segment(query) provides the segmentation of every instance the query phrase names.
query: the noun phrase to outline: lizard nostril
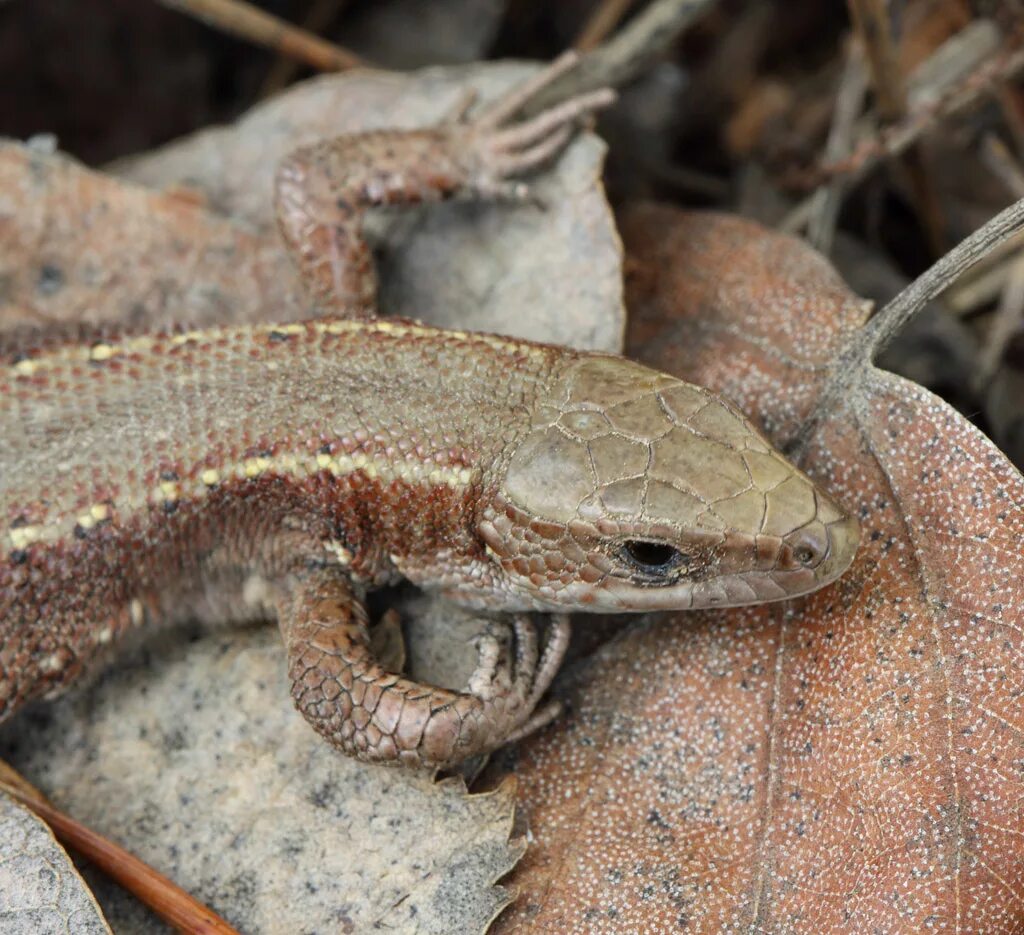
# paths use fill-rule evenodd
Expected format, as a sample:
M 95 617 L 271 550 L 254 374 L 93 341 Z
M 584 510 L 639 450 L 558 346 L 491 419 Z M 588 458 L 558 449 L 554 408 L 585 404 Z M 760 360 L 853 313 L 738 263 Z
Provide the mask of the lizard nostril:
M 830 582 L 849 567 L 856 553 L 859 540 L 859 525 L 853 517 L 844 517 L 827 524 L 814 522 L 790 534 L 784 541 L 787 548 L 781 558 L 781 566 L 789 570 L 802 569 L 811 574 L 816 582 Z

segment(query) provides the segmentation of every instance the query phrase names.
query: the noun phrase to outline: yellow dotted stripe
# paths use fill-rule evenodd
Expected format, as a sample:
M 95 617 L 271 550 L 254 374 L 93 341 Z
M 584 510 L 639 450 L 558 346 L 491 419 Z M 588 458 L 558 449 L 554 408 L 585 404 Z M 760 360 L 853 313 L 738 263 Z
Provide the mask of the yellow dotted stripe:
M 360 473 L 371 479 L 379 479 L 384 483 L 395 481 L 416 485 L 464 488 L 475 479 L 475 471 L 471 468 L 442 466 L 410 460 L 389 461 L 358 452 L 352 455 L 319 453 L 315 455 L 299 455 L 284 453 L 271 457 L 253 457 L 220 469 L 207 468 L 198 475 L 198 483 L 164 480 L 153 488 L 146 503 L 129 503 L 126 508 L 131 513 L 149 504 L 159 505 L 184 498 L 197 499 L 226 480 L 253 479 L 266 473 L 303 479 L 319 472 L 328 471 L 332 476 L 339 477 Z M 110 518 L 110 509 L 107 503 L 96 503 L 76 517 L 55 523 L 30 525 L 8 528 L 7 533 L 9 548 L 19 550 L 37 542 L 52 542 L 69 533 L 76 525 L 87 530 Z
M 445 337 L 456 340 L 472 340 L 497 350 L 524 353 L 531 357 L 545 354 L 543 350 L 518 341 L 485 334 L 473 334 L 463 331 L 446 331 L 422 325 L 381 320 L 372 322 L 324 319 L 306 322 L 251 326 L 243 329 L 218 328 L 188 331 L 168 336 L 144 335 L 127 338 L 117 343 L 104 343 L 61 346 L 37 357 L 23 359 L 12 365 L 15 375 L 29 376 L 70 363 L 104 362 L 119 356 L 150 353 L 157 346 L 180 346 L 191 343 L 208 343 L 228 336 L 269 338 L 270 334 L 299 335 L 310 333 L 315 335 L 372 334 L 377 333 L 400 337 Z
M 11 548 L 16 549 L 22 549 L 33 543 L 48 537 L 48 533 L 53 527 L 41 525 L 30 525 L 12 528 L 8 532 L 8 536 Z
M 82 528 L 87 530 L 92 528 L 99 523 L 109 519 L 109 509 L 107 505 L 102 503 L 92 505 L 87 512 L 77 517 L 76 524 Z

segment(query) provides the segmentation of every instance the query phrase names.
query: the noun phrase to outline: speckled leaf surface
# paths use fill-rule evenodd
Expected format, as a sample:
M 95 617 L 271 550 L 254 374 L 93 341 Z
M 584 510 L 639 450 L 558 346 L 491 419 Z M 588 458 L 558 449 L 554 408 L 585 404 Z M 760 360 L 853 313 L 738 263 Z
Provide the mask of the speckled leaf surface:
M 46 792 L 58 807 L 132 851 L 216 910 L 247 935 L 387 931 L 435 935 L 480 933 L 511 896 L 495 883 L 519 859 L 524 843 L 510 839 L 515 795 L 511 782 L 485 795 L 467 795 L 461 782 L 434 783 L 429 776 L 365 766 L 341 756 L 315 736 L 291 706 L 279 638 L 273 628 L 254 628 L 185 639 L 170 631 L 124 660 L 117 670 L 86 690 L 27 713 L 3 729 L 0 754 Z M 130 896 L 97 876 L 89 877 L 115 932 L 156 933 L 165 929 Z
M 280 159 L 298 145 L 348 132 L 433 126 L 444 119 L 471 87 L 484 102 L 531 74 L 532 66 L 505 64 L 426 70 L 410 75 L 370 72 L 322 77 L 296 86 L 246 115 L 234 126 L 207 130 L 153 154 L 120 163 L 121 183 L 47 151 L 44 143 L 0 145 L 0 324 L 103 321 L 146 323 L 292 320 L 308 315 L 310 303 L 275 228 L 272 200 L 272 177 Z M 583 135 L 530 183 L 543 205 L 458 202 L 378 216 L 380 304 L 385 313 L 420 319 L 436 325 L 485 330 L 603 350 L 620 350 L 624 323 L 621 280 L 621 246 L 600 180 L 605 147 L 595 136 Z
M 29 811 L 4 794 L 0 793 L 0 884 L 0 931 L 8 935 L 110 935 L 110 930 L 94 898 L 65 851 L 56 841 L 47 826 Z
M 275 309 L 282 320 L 298 319 L 309 304 L 277 237 L 261 234 L 206 210 L 192 195 L 155 192 L 88 169 L 37 141 L 30 146 L 9 141 L 0 143 L 0 327 L 44 325 L 56 322 L 113 322 L 139 325 L 181 320 L 198 325 L 225 324 L 265 318 Z
M 864 541 L 854 568 L 834 586 L 793 604 L 651 619 L 595 654 L 564 683 L 570 716 L 522 747 L 517 773 L 535 842 L 512 878 L 523 894 L 495 927 L 496 932 L 986 932 L 1018 932 L 1024 924 L 1024 821 L 1024 716 L 1020 702 L 1024 640 L 1024 481 L 996 448 L 957 413 L 916 385 L 874 369 L 841 403 L 811 443 L 804 462 L 809 471 L 861 517 Z M 831 362 L 867 312 L 823 262 L 800 244 L 740 220 L 647 207 L 629 213 L 623 228 L 630 259 L 631 353 L 729 395 L 784 445 L 810 411 Z

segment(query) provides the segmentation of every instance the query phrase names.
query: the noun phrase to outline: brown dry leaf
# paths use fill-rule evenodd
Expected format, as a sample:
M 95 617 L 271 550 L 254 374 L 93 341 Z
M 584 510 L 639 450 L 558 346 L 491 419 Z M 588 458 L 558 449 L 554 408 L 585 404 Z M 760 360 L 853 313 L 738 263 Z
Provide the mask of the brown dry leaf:
M 201 201 L 179 194 L 160 194 L 87 169 L 70 158 L 36 143 L 30 145 L 0 142 L 0 322 L 3 326 L 114 322 L 136 325 L 180 320 L 199 325 L 240 323 L 258 317 L 261 309 L 276 309 L 284 321 L 299 317 L 309 304 L 277 240 L 205 211 Z
M 804 465 L 861 518 L 864 539 L 856 564 L 838 584 L 797 603 L 656 618 L 609 645 L 577 669 L 566 690 L 571 715 L 522 748 L 518 776 L 535 841 L 512 878 L 522 895 L 493 931 L 703 932 L 1019 932 L 1024 924 L 1024 712 L 1024 597 L 1024 480 L 992 444 L 942 401 L 904 379 L 869 368 L 810 440 Z M 629 286 L 633 355 L 731 396 L 784 446 L 807 416 L 840 349 L 846 347 L 867 312 L 826 263 L 802 244 L 742 220 L 648 206 L 631 211 L 622 226 L 634 273 Z

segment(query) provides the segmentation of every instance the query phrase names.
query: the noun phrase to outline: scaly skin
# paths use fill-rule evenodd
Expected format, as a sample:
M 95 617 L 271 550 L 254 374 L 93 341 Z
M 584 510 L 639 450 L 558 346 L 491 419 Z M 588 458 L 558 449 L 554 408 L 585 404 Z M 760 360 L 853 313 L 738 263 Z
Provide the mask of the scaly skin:
M 366 590 L 403 577 L 472 606 L 497 610 L 644 610 L 746 603 L 802 594 L 837 577 L 853 555 L 857 525 L 778 454 L 731 408 L 705 391 L 627 361 L 503 338 L 455 333 L 404 323 L 324 319 L 306 323 L 48 343 L 4 352 L 0 390 L 0 528 L 4 537 L 0 578 L 0 713 L 62 687 L 133 623 L 214 608 L 217 616 L 250 616 L 262 608 L 246 606 L 247 581 L 266 581 L 287 646 L 296 703 L 314 726 L 345 751 L 369 759 L 439 766 L 492 747 L 527 720 L 539 695 L 531 653 L 460 695 L 418 685 L 385 672 L 370 658 L 362 598 Z M 662 554 L 631 556 L 629 542 L 665 542 Z
M 275 612 L 285 641 L 294 701 L 312 726 L 345 752 L 373 761 L 436 767 L 491 749 L 544 719 L 534 713 L 566 647 L 568 626 L 556 617 L 541 648 L 524 611 L 671 609 L 747 603 L 799 595 L 834 580 L 851 562 L 858 536 L 856 522 L 785 460 L 732 408 L 708 392 L 624 360 L 506 338 L 437 330 L 406 321 L 364 321 L 373 292 L 345 263 L 363 250 L 357 216 L 369 201 L 368 170 L 351 171 L 338 199 L 299 198 L 302 177 L 323 197 L 338 166 L 332 153 L 401 146 L 402 136 L 391 134 L 302 151 L 281 170 L 282 225 L 320 303 L 329 305 L 334 283 L 350 301 L 354 318 L 183 331 L 36 336 L 0 343 L 0 709 L 0 721 L 28 700 L 58 693 L 125 631 L 149 620 L 197 616 L 238 619 Z M 515 658 L 508 659 L 493 634 L 480 639 L 480 666 L 462 693 L 420 685 L 380 667 L 369 648 L 364 593 L 402 577 L 477 609 L 515 613 Z M 441 192 L 495 192 L 508 174 L 529 168 L 564 142 L 568 121 L 595 104 L 592 98 L 532 124 L 502 130 L 510 105 L 500 104 L 466 133 L 446 131 L 433 138 L 451 169 Z M 430 160 L 416 158 L 398 186 L 373 189 L 387 200 L 431 191 Z M 409 152 L 422 154 L 424 134 L 415 134 Z M 476 139 L 471 155 L 451 151 Z

